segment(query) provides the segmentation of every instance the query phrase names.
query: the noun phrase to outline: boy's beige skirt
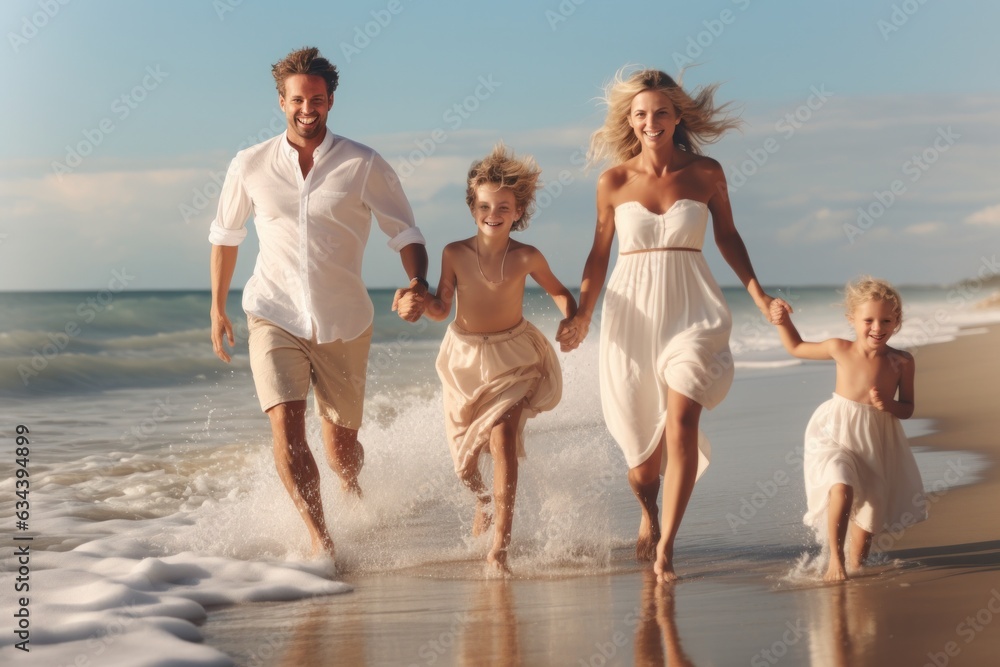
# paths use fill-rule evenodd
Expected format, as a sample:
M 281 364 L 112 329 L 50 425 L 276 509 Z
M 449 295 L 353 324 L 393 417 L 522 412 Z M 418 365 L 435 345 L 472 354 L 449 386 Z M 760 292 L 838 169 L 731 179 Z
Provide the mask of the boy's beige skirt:
M 523 400 L 524 405 L 517 429 L 517 455 L 524 457 L 523 429 L 527 419 L 555 407 L 561 398 L 562 384 L 561 369 L 553 347 L 536 327 L 523 318 L 520 323 L 510 330 L 494 333 L 473 333 L 465 331 L 452 321 L 443 339 L 436 366 L 443 388 L 445 428 L 456 471 L 462 477 L 473 467 L 478 465 L 479 454 L 488 444 L 492 428 L 507 411 Z

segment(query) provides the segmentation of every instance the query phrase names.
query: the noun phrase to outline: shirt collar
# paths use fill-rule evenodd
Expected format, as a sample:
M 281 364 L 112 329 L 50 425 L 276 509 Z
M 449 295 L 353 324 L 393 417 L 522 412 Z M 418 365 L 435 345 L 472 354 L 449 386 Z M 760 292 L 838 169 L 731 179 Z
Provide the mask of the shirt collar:
M 324 138 L 320 145 L 315 150 L 313 156 L 314 160 L 317 160 L 330 150 L 334 142 L 333 134 L 327 126 Z M 288 130 L 286 129 L 282 134 L 282 144 L 284 152 L 290 157 L 297 157 L 297 151 L 288 139 Z

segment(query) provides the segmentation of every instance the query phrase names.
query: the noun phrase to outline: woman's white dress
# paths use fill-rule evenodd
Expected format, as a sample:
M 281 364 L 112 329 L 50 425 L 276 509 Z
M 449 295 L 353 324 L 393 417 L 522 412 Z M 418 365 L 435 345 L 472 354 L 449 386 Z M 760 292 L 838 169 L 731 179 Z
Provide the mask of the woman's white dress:
M 733 380 L 733 360 L 729 345 L 732 320 L 728 306 L 701 252 L 709 217 L 708 205 L 691 199 L 680 199 L 663 214 L 653 213 L 637 202 L 625 202 L 615 209 L 615 223 L 619 241 L 619 255 L 606 290 L 601 319 L 600 356 L 600 381 L 603 412 L 609 430 L 621 448 L 631 469 L 646 460 L 662 441 L 666 420 L 667 388 L 671 388 L 710 409 L 722 402 Z M 708 465 L 711 446 L 699 430 L 699 477 Z M 661 471 L 666 467 L 666 455 L 662 456 Z

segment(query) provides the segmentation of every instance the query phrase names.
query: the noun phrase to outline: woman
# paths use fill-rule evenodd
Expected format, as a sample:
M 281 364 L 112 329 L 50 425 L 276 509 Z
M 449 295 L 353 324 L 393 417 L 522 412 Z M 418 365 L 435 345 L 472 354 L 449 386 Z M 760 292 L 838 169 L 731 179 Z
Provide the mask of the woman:
M 702 143 L 712 142 L 740 124 L 713 104 L 714 85 L 689 96 L 668 74 L 654 70 L 641 70 L 627 76 L 620 70 L 606 90 L 607 114 L 604 126 L 591 136 L 590 162 L 609 160 L 613 165 L 597 180 L 597 231 L 582 277 L 579 309 L 559 337 L 570 349 L 584 340 L 606 275 L 615 231 L 619 232 L 619 256 L 607 289 L 601 321 L 600 379 L 603 410 L 608 427 L 624 453 L 629 467 L 628 480 L 643 510 L 635 554 L 639 560 L 653 560 L 659 582 L 675 580 L 673 552 L 675 538 L 696 479 L 708 464 L 709 444 L 698 428 L 702 410 L 719 404 L 732 384 L 733 364 L 728 345 L 732 317 L 700 251 L 710 213 L 717 247 L 765 316 L 772 300 L 757 282 L 745 245 L 735 227 L 723 170 L 717 161 L 699 154 Z M 656 505 L 661 472 L 664 476 L 662 521 L 658 520 Z

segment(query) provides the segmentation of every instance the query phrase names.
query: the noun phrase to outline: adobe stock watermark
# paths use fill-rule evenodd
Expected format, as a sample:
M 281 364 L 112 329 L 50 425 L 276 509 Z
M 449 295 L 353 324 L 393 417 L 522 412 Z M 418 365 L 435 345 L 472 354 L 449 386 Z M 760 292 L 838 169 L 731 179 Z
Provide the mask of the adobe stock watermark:
M 475 618 L 467 612 L 455 612 L 453 616 L 453 620 L 450 626 L 435 637 L 423 643 L 419 648 L 417 652 L 423 663 L 410 663 L 409 667 L 417 667 L 421 664 L 426 665 L 433 665 L 443 658 L 450 651 L 467 627 Z
M 243 4 L 243 0 L 213 0 L 212 5 L 220 22 L 225 20 L 227 14 L 233 12 L 238 7 Z
M 556 31 L 561 23 L 565 23 L 577 10 L 578 7 L 584 4 L 587 0 L 561 0 L 555 8 L 546 10 L 544 15 L 552 31 Z
M 481 104 L 489 99 L 503 83 L 493 80 L 493 74 L 478 77 L 477 85 L 472 93 L 450 107 L 442 115 L 442 120 L 452 132 L 457 131 L 480 108 Z M 423 138 L 414 140 L 415 149 L 404 155 L 398 155 L 395 170 L 399 177 L 404 180 L 415 172 L 417 168 L 424 164 L 429 157 L 433 156 L 439 147 L 448 141 L 449 137 L 448 131 L 440 127 L 435 129 Z
M 91 323 L 102 313 L 109 309 L 116 295 L 125 289 L 137 277 L 127 273 L 126 268 L 111 271 L 112 276 L 106 287 L 78 304 L 75 311 L 78 318 L 67 321 L 62 330 L 57 332 L 49 332 L 46 337 L 47 341 L 38 348 L 30 349 L 31 361 L 18 364 L 17 371 L 25 387 L 29 386 L 32 380 L 46 370 L 52 360 L 64 352 L 71 340 L 80 335 L 85 325 Z
M 64 6 L 68 5 L 71 0 L 40 0 L 36 3 L 40 10 L 23 16 L 21 20 L 20 32 L 11 31 L 7 33 L 8 40 L 15 54 L 31 40 L 55 18 Z
M 884 41 L 887 42 L 892 34 L 899 31 L 922 7 L 929 0 L 904 0 L 901 3 L 892 5 L 892 11 L 889 16 L 888 20 L 880 18 L 876 21 L 876 25 Z
M 83 139 L 73 145 L 66 145 L 65 150 L 64 162 L 52 161 L 52 170 L 61 180 L 64 175 L 72 173 L 105 139 L 117 129 L 119 123 L 127 119 L 147 98 L 151 92 L 159 87 L 170 74 L 161 70 L 160 65 L 146 67 L 145 74 L 139 83 L 113 100 L 110 105 L 111 116 L 107 116 L 100 121 L 95 128 L 87 128 L 82 131 Z
M 989 591 L 990 596 L 985 603 L 974 615 L 970 614 L 955 627 L 955 634 L 964 640 L 965 645 L 972 643 L 1000 614 L 1000 590 L 994 588 Z M 946 667 L 962 652 L 962 646 L 956 641 L 952 640 L 945 643 L 940 651 L 932 651 L 927 653 L 928 660 L 921 667 Z
M 704 29 L 693 35 L 688 36 L 683 52 L 675 51 L 672 56 L 676 70 L 681 71 L 684 67 L 694 64 L 696 60 L 704 54 L 725 31 L 727 27 L 735 23 L 739 15 L 731 9 L 727 8 L 722 10 L 716 18 L 703 20 L 702 24 Z M 731 0 L 733 4 L 737 6 L 741 12 L 749 8 L 753 0 Z
M 351 42 L 340 42 L 339 46 L 346 63 L 350 63 L 354 57 L 359 55 L 376 39 L 383 33 L 393 21 L 405 8 L 400 0 L 390 0 L 384 8 L 370 11 L 372 19 L 360 25 L 355 26 L 352 34 L 353 38 Z
M 123 433 L 120 439 L 123 444 L 133 446 L 148 440 L 158 429 L 160 424 L 166 421 L 176 413 L 178 407 L 172 403 L 170 394 L 164 399 L 157 399 L 149 415 L 134 425 L 128 430 Z
M 187 202 L 183 202 L 178 205 L 178 210 L 185 224 L 189 224 L 207 210 L 216 205 L 226 176 L 226 170 L 212 170 L 208 181 L 192 189 L 192 198 Z M 237 152 L 272 138 L 285 130 L 287 126 L 287 119 L 279 107 L 275 107 L 268 122 L 256 132 L 249 135 L 235 148 Z
M 835 94 L 827 89 L 825 84 L 811 86 L 809 95 L 804 102 L 791 111 L 784 114 L 774 125 L 774 132 L 780 135 L 787 142 L 806 124 L 812 120 L 814 116 Z M 734 193 L 744 186 L 781 148 L 781 142 L 772 134 L 765 139 L 759 147 L 746 150 L 747 158 L 729 170 L 728 185 L 730 193 Z
M 751 667 L 768 667 L 776 664 L 788 653 L 789 648 L 799 643 L 809 633 L 803 618 L 797 618 L 794 622 L 786 620 L 786 629 L 782 634 L 781 638 L 752 656 L 750 662 Z
M 844 223 L 843 230 L 849 242 L 854 245 L 858 237 L 863 236 L 908 191 L 907 182 L 900 178 L 892 180 L 886 190 L 877 190 L 873 192 L 873 200 L 866 206 L 858 206 L 856 224 Z M 962 136 L 949 127 L 938 127 L 933 141 L 919 153 L 914 154 L 902 163 L 900 169 L 911 185 L 918 182 L 922 177 L 941 157 L 945 153 L 951 149 Z

